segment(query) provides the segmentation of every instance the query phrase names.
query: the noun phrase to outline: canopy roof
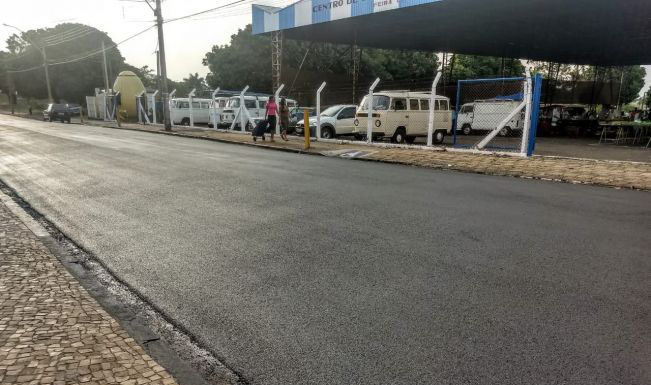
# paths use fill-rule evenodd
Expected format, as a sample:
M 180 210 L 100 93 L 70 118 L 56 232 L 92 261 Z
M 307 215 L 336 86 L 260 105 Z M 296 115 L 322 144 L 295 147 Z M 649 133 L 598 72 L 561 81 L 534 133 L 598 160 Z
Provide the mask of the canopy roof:
M 643 64 L 651 64 L 651 0 L 302 0 L 283 9 L 258 5 L 253 5 L 253 33 L 258 34 L 282 30 L 286 38 L 393 49 L 405 49 L 496 56 L 565 63 L 611 66 Z

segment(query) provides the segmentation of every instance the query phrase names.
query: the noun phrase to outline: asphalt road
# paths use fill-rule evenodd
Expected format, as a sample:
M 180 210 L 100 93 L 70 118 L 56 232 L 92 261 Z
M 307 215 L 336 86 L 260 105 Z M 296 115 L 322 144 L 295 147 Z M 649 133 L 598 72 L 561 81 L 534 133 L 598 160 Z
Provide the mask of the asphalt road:
M 410 167 L 295 154 L 153 134 L 21 120 L 0 115 L 0 178 L 73 238 L 101 258 L 112 270 L 200 339 L 253 384 L 651 384 L 651 259 L 649 231 L 651 227 L 651 197 L 650 193 L 431 170 Z

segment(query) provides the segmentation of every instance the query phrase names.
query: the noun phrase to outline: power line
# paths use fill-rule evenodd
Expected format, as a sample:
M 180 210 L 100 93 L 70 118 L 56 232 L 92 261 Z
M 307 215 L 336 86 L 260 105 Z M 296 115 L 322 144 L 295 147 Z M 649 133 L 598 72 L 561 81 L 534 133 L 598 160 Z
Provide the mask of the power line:
M 83 26 L 81 27 L 77 27 L 59 34 L 44 37 L 39 39 L 44 45 L 56 43 L 56 42 L 68 39 L 72 37 L 86 33 L 95 29 L 87 26 Z
M 90 29 L 85 32 L 74 36 L 69 37 L 71 38 L 61 40 L 44 45 L 44 47 L 48 47 L 57 45 L 65 43 L 76 40 L 80 38 L 84 37 L 96 32 L 96 30 L 92 29 Z
M 83 60 L 90 57 L 100 54 L 103 52 L 116 47 L 130 40 L 147 32 L 155 27 L 155 25 L 153 25 L 135 34 L 130 36 L 123 40 L 117 43 L 110 45 L 104 49 L 100 49 L 95 51 L 93 51 L 87 54 L 82 54 L 83 56 L 77 58 L 73 58 L 63 59 L 63 61 L 52 62 L 48 62 L 48 65 L 53 66 L 72 63 Z
M 32 71 L 37 69 L 41 69 L 43 68 L 43 64 L 40 64 L 40 65 L 32 67 L 27 69 L 19 70 L 6 70 L 6 72 L 11 73 L 19 73 Z
M 55 66 L 59 65 L 68 64 L 80 61 L 102 53 L 118 46 L 130 40 L 147 32 L 155 27 L 155 25 L 153 25 L 135 34 L 130 36 L 119 42 L 108 46 L 104 49 L 95 50 L 80 54 L 76 55 L 76 57 L 70 57 L 63 59 L 59 59 L 59 61 L 48 61 L 48 66 Z M 31 68 L 19 70 L 9 70 L 6 72 L 14 73 L 18 73 L 32 71 L 38 69 L 43 68 L 43 65 L 39 65 Z
M 40 40 L 46 42 L 58 40 L 58 39 L 67 37 L 68 35 L 72 35 L 83 31 L 87 29 L 89 29 L 89 27 L 85 25 L 79 25 L 52 35 L 42 37 Z
M 252 0 L 236 0 L 236 1 L 216 7 L 201 11 L 190 14 L 183 16 L 166 20 L 163 22 L 168 23 L 169 23 L 189 18 L 203 14 L 212 12 L 221 9 L 232 6 L 237 4 L 246 2 L 250 2 Z

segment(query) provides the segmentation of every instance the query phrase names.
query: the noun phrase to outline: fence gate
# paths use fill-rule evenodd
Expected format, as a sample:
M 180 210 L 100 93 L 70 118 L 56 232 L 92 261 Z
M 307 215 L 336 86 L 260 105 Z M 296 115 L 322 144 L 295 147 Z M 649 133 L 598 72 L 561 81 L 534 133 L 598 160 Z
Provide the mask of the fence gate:
M 453 125 L 453 146 L 460 148 L 469 148 L 481 150 L 508 152 L 528 153 L 529 144 L 528 137 L 523 141 L 523 135 L 527 136 L 527 130 L 529 121 L 526 117 L 526 113 L 531 111 L 531 101 L 532 89 L 526 90 L 532 83 L 523 77 L 459 80 L 457 86 L 455 123 Z

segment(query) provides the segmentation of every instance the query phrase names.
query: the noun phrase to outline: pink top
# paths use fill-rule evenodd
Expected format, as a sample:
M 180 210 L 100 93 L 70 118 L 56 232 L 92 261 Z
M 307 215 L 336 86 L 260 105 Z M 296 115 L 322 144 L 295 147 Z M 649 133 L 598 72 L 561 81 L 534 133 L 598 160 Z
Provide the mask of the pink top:
M 274 102 L 276 101 L 271 101 L 267 103 L 266 108 L 266 114 L 269 116 L 276 116 L 277 114 L 277 104 Z

